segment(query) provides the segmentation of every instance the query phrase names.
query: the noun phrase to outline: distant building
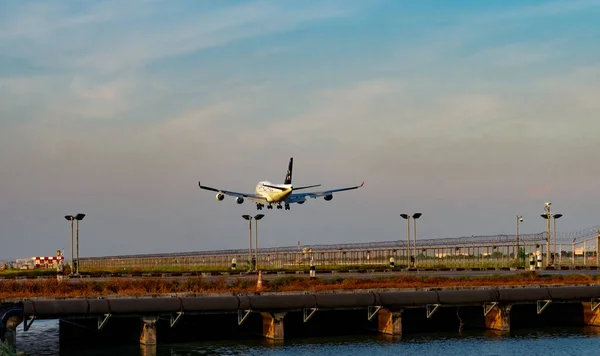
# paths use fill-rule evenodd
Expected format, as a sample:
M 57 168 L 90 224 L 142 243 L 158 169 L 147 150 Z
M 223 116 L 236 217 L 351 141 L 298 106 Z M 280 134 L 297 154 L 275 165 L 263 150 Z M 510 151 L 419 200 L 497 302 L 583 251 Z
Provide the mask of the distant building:
M 34 269 L 35 268 L 53 268 L 55 269 L 59 263 L 60 262 L 64 261 L 64 256 L 45 256 L 43 257 L 30 257 L 33 262 Z

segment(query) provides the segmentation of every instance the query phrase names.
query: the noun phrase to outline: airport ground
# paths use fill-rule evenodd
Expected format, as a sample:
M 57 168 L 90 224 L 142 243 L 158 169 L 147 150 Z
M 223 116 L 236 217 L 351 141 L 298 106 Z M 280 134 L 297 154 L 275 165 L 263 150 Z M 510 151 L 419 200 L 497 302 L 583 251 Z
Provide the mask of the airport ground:
M 531 272 L 520 270 L 508 271 L 405 271 L 326 273 L 316 274 L 315 278 L 310 278 L 308 274 L 281 275 L 276 273 L 261 275 L 261 288 L 257 288 L 258 279 L 256 274 L 202 276 L 201 275 L 156 277 L 146 276 L 64 278 L 59 281 L 56 277 L 35 279 L 10 279 L 0 280 L 0 300 L 10 298 L 69 297 L 94 297 L 112 295 L 130 295 L 141 296 L 146 295 L 183 294 L 256 293 L 314 291 L 383 290 L 410 290 L 447 288 L 520 287 L 536 285 L 594 285 L 600 283 L 600 272 L 596 270 L 566 271 L 558 270 L 543 270 Z

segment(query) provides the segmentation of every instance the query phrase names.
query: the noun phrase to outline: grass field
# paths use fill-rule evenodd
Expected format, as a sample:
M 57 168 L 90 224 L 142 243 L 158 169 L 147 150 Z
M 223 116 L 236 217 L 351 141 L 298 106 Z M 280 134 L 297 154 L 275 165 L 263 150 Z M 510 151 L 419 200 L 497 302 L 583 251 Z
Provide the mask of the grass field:
M 182 281 L 158 279 L 142 279 L 116 278 L 105 281 L 90 281 L 82 280 L 75 283 L 53 279 L 20 281 L 12 280 L 0 280 L 0 298 L 64 297 L 87 296 L 128 295 L 137 296 L 176 293 L 233 293 L 256 292 L 256 280 L 239 279 L 228 282 L 223 278 L 207 282 L 200 276 L 194 276 Z M 527 272 L 518 275 L 506 276 L 462 277 L 426 277 L 410 276 L 356 279 L 352 278 L 316 279 L 312 280 L 304 277 L 285 277 L 263 282 L 262 292 L 347 290 L 366 289 L 428 288 L 494 286 L 564 284 L 582 284 L 599 283 L 600 276 L 580 275 L 542 275 Z
M 95 276 L 100 276 L 108 274 L 143 274 L 150 273 L 154 274 L 171 273 L 201 273 L 212 272 L 216 273 L 225 272 L 232 272 L 230 268 L 208 267 L 198 267 L 188 268 L 165 266 L 158 266 L 150 268 L 137 268 L 133 267 L 119 268 L 92 268 L 80 269 L 80 274 Z M 34 269 L 32 270 L 6 270 L 0 271 L 0 277 L 8 278 L 23 277 L 55 276 L 57 271 L 50 269 Z M 367 265 L 327 265 L 317 267 L 319 270 L 332 271 L 339 271 L 360 270 L 389 268 L 389 265 L 380 265 L 371 264 Z M 300 270 L 308 271 L 310 266 L 295 267 L 293 268 L 265 268 L 261 267 L 260 270 L 264 272 L 291 271 Z M 247 268 L 239 268 L 234 272 L 244 272 L 248 270 Z M 67 267 L 64 274 L 69 274 L 71 270 Z

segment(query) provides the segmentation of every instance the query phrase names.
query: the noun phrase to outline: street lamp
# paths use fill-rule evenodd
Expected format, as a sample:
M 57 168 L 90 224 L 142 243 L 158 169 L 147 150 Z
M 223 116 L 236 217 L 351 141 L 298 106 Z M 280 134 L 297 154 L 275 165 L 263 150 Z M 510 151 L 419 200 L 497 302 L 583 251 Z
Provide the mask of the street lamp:
M 413 217 L 414 227 L 414 237 L 413 252 L 415 260 L 415 268 L 417 265 L 417 255 L 416 251 L 417 231 L 417 219 L 421 217 L 422 213 L 416 213 L 411 217 Z
M 408 242 L 407 249 L 407 268 L 410 267 L 410 215 L 406 214 L 400 214 L 400 215 L 403 219 L 407 220 L 407 244 Z
M 71 262 L 70 275 L 74 274 L 73 273 L 74 258 L 73 257 L 73 221 L 75 218 L 74 216 L 70 215 L 66 215 L 65 218 L 66 220 L 70 221 L 71 233 L 71 245 L 70 243 L 71 249 Z
M 77 260 L 76 275 L 79 275 L 79 266 L 80 262 L 79 255 L 79 222 L 81 219 L 82 221 L 85 216 L 85 214 L 79 213 L 75 216 L 76 222 L 76 256 Z
M 255 270 L 258 270 L 258 225 L 258 220 L 262 219 L 265 216 L 262 214 L 256 214 L 258 215 L 254 216 L 255 222 L 255 259 L 256 261 Z
M 242 216 L 244 219 L 249 221 L 249 259 L 248 261 L 250 264 L 251 267 L 252 251 L 252 226 L 251 224 L 252 216 L 248 215 L 242 215 Z
M 556 259 L 557 245 L 556 247 L 557 242 L 556 233 L 556 219 L 558 219 L 564 215 L 562 214 L 553 214 L 553 221 L 554 227 L 553 225 L 554 243 L 554 259 Z M 556 262 L 555 263 L 556 265 Z
M 410 220 L 411 216 L 407 214 L 400 214 L 400 215 L 403 219 L 407 220 L 407 240 L 408 244 L 407 248 L 408 262 L 407 266 L 409 266 L 410 268 L 411 257 L 414 258 L 415 264 L 414 266 L 416 266 L 416 247 L 417 231 L 416 220 L 421 217 L 422 213 L 413 213 L 412 217 L 414 221 L 414 235 L 413 254 L 414 255 L 410 256 Z
M 575 237 L 572 241 L 571 263 L 572 266 L 576 265 L 575 264 L 575 243 L 576 239 Z
M 516 257 L 517 261 L 520 261 L 520 251 L 519 232 L 519 223 L 522 222 L 523 222 L 523 217 L 518 215 L 516 217 L 516 234 L 517 252 Z
M 550 237 L 551 233 L 550 229 L 550 219 L 552 215 L 551 212 L 551 202 L 546 202 L 545 205 L 545 213 L 540 216 L 546 220 L 546 229 L 547 235 L 546 240 L 547 244 L 546 253 L 546 266 L 549 266 L 550 262 Z
M 85 214 L 79 213 L 74 216 L 72 215 L 65 215 L 65 219 L 71 222 L 71 276 L 73 273 L 73 268 L 75 264 L 73 257 L 73 220 L 77 221 L 76 222 L 76 270 L 75 275 L 79 275 L 79 221 L 85 217 Z

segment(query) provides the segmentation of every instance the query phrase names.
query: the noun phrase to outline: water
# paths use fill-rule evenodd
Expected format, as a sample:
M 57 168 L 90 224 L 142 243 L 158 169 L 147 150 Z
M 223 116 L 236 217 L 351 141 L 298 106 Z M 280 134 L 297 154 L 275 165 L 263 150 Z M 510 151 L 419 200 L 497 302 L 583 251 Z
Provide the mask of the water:
M 508 336 L 501 336 L 492 332 L 444 333 L 408 335 L 393 339 L 380 335 L 372 335 L 328 338 L 314 338 L 287 340 L 282 345 L 274 345 L 260 338 L 240 341 L 210 342 L 158 345 L 156 356 L 210 355 L 262 355 L 273 356 L 304 355 L 308 356 L 327 355 L 363 356 L 368 355 L 458 355 L 463 356 L 528 355 L 561 356 L 574 355 L 578 356 L 597 355 L 600 348 L 600 327 L 586 327 L 584 328 L 557 328 L 540 331 L 532 330 L 520 330 Z M 28 355 L 44 355 L 48 356 L 63 355 L 107 355 L 114 356 L 141 355 L 139 345 L 106 347 L 90 349 L 59 350 L 58 321 L 35 321 L 27 333 L 19 326 L 17 338 L 18 350 L 23 351 Z

